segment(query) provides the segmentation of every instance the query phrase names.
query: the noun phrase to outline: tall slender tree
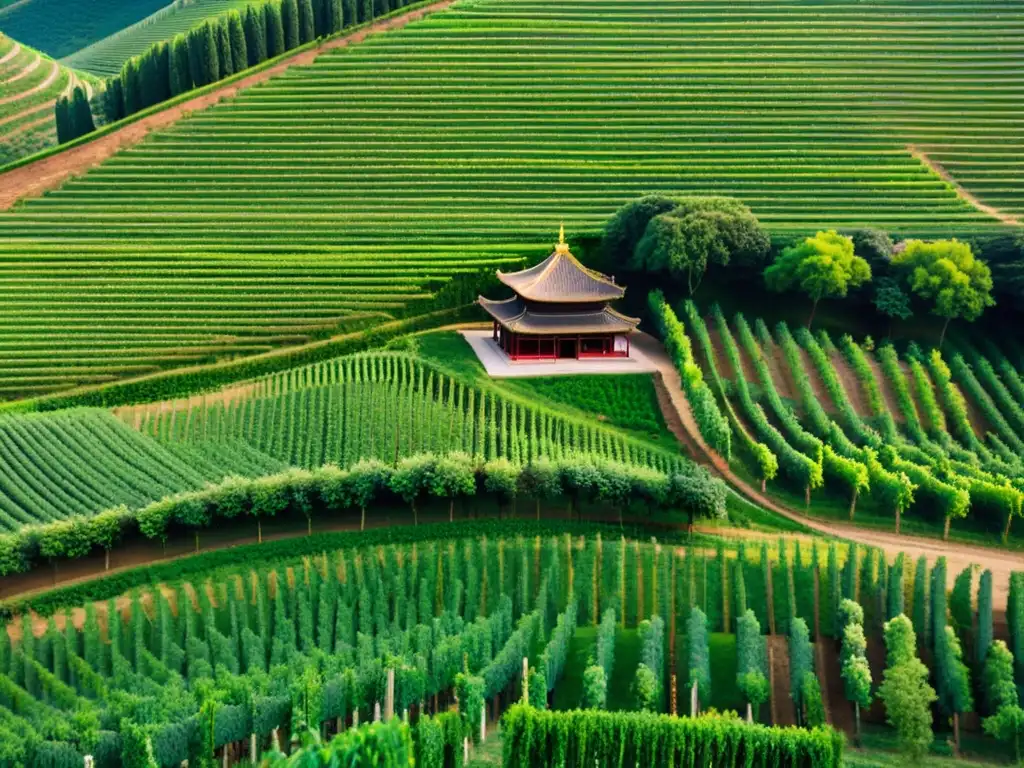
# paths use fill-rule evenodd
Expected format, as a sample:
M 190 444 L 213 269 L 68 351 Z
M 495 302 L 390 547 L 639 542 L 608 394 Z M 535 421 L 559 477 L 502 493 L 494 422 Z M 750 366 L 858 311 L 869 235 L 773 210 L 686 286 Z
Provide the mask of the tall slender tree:
M 290 50 L 296 47 L 300 44 L 300 28 L 299 9 L 297 0 L 283 0 L 281 7 L 281 16 L 284 34 L 284 38 L 285 50 Z
M 227 18 L 228 33 L 232 60 L 232 68 L 234 72 L 240 72 L 248 67 L 248 46 L 241 15 L 236 11 L 232 11 Z

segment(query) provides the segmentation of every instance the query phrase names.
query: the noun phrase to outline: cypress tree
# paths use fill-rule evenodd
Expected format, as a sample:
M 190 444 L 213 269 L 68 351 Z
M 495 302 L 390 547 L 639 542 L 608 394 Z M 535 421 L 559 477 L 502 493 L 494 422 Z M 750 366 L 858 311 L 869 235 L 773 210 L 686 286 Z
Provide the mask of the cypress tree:
M 301 45 L 312 41 L 316 38 L 315 25 L 315 18 L 313 6 L 311 0 L 298 0 L 297 10 L 298 14 L 299 30 L 299 39 Z
M 263 11 L 257 6 L 249 5 L 246 10 L 243 25 L 246 44 L 247 62 L 249 66 L 253 66 L 267 59 L 267 45 Z
M 981 574 L 978 592 L 978 626 L 975 644 L 975 657 L 979 666 L 984 664 L 993 641 L 993 603 L 992 574 L 991 570 L 986 570 Z
M 340 0 L 342 7 L 342 28 L 354 25 L 359 21 L 358 17 L 357 0 Z M 333 1 L 338 3 L 338 0 Z M 536 423 L 533 427 L 536 428 Z
M 189 31 L 186 36 L 186 46 L 188 55 L 190 79 L 196 87 L 206 85 L 205 72 L 203 65 L 203 46 L 205 37 L 202 27 L 196 27 Z
M 264 6 L 267 58 L 273 58 L 285 52 L 286 48 L 282 15 L 282 4 L 278 2 L 269 2 Z
M 124 89 L 124 111 L 126 116 L 133 114 L 142 108 L 141 75 L 139 68 L 139 61 L 136 57 L 127 61 L 122 70 L 122 78 Z
M 228 21 L 226 17 L 222 17 L 213 23 L 216 29 L 217 53 L 219 67 L 217 80 L 234 75 L 234 62 L 228 25 Z
M 324 35 L 330 35 L 338 32 L 344 27 L 344 13 L 342 0 L 323 0 L 325 17 L 324 24 Z
M 391 6 L 389 0 L 373 0 L 373 8 L 374 18 L 387 14 L 391 10 Z
M 217 82 L 221 76 L 221 67 L 219 54 L 218 31 L 212 22 L 207 22 L 203 27 L 203 33 L 202 64 L 204 72 L 204 80 L 205 84 Z
M 152 103 L 159 103 L 166 100 L 170 97 L 170 46 L 165 42 L 160 42 L 155 49 L 154 58 L 156 93 L 156 100 Z
M 158 103 L 160 87 L 160 78 L 158 69 L 159 61 L 156 51 L 156 45 L 139 56 L 140 107 L 145 108 Z
M 124 98 L 123 83 L 120 75 L 110 78 L 107 82 L 107 87 L 103 99 L 106 118 L 107 123 L 118 121 L 124 117 Z
M 900 552 L 897 557 L 889 573 L 889 584 L 887 592 L 887 620 L 904 613 L 904 566 L 905 558 L 904 553 Z
M 169 92 L 172 97 L 191 89 L 193 85 L 191 72 L 187 39 L 182 33 L 172 38 L 169 54 Z
M 72 139 L 72 130 L 69 105 L 67 97 L 58 97 L 55 103 L 55 119 L 58 143 L 62 144 Z
M 232 62 L 232 68 L 234 72 L 240 72 L 248 67 L 248 57 L 247 42 L 241 16 L 236 10 L 227 16 L 227 22 Z
M 73 93 L 73 98 L 71 108 L 71 121 L 73 128 L 74 137 L 81 136 L 96 130 L 88 100 L 84 91 L 81 87 L 76 86 Z
M 931 637 L 933 650 L 935 650 L 944 633 L 947 622 L 946 561 L 944 557 L 939 557 L 932 571 L 931 594 Z
M 371 20 L 373 17 L 373 0 L 358 0 L 359 3 L 358 8 L 358 21 L 361 23 Z
M 915 635 L 921 639 L 922 646 L 926 647 L 929 629 L 928 622 L 928 605 L 927 566 L 926 556 L 922 555 L 917 562 L 914 583 L 913 615 L 912 619 Z
M 281 17 L 283 28 L 285 50 L 290 50 L 298 46 L 300 42 L 299 15 L 298 3 L 297 0 L 283 0 L 281 7 Z
M 955 580 L 949 603 L 950 616 L 959 641 L 964 650 L 964 657 L 971 658 L 970 649 L 973 632 L 973 617 L 971 593 L 974 568 L 970 566 L 959 573 Z

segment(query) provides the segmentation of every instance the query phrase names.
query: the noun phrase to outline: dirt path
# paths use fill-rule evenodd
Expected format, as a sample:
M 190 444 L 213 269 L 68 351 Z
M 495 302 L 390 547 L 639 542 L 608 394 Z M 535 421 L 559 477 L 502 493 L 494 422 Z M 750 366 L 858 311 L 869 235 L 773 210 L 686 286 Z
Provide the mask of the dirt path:
M 362 41 L 371 34 L 400 28 L 429 14 L 446 9 L 454 0 L 439 1 L 398 16 L 374 23 L 348 35 L 332 39 L 313 49 L 300 52 L 268 68 L 128 124 L 121 128 L 90 141 L 19 167 L 0 175 L 0 210 L 7 210 L 19 199 L 36 195 L 59 186 L 70 176 L 81 174 L 112 156 L 122 149 L 137 144 L 152 131 L 170 126 L 186 115 L 211 107 L 255 85 L 262 83 L 294 66 L 310 65 L 322 52 L 342 48 Z
M 11 49 L 2 57 L 0 57 L 0 65 L 4 64 L 18 55 L 21 51 L 21 46 L 19 42 L 15 42 Z
M 796 385 L 787 361 L 782 350 L 773 340 L 767 347 L 762 344 L 762 350 L 776 390 L 781 397 L 799 404 Z
M 7 97 L 0 99 L 0 106 L 22 100 L 39 92 L 49 87 L 60 74 L 60 67 L 56 62 L 52 62 L 51 71 L 44 80 L 35 86 L 29 89 Z M 36 61 L 42 61 L 40 58 Z
M 41 56 L 35 56 L 37 57 L 12 76 L 0 82 L 0 85 L 7 86 L 20 80 L 26 77 L 32 73 L 41 65 L 43 60 Z
M 838 409 L 828 392 L 818 372 L 806 350 L 802 347 L 798 347 L 801 361 L 804 371 L 807 375 L 814 395 L 826 413 L 833 414 L 837 413 Z
M 709 448 L 700 433 L 681 388 L 680 377 L 658 341 L 645 334 L 638 334 L 633 343 L 657 366 L 669 395 L 667 403 L 671 405 L 682 428 L 689 433 L 688 443 L 696 447 L 699 462 L 706 465 L 742 496 L 759 505 L 822 534 L 838 537 L 883 549 L 892 560 L 901 551 L 915 560 L 923 554 L 931 563 L 943 555 L 947 560 L 947 578 L 950 587 L 956 574 L 972 564 L 982 565 L 993 572 L 994 605 L 1004 605 L 1008 594 L 1010 572 L 1024 569 L 1024 555 L 1003 550 L 860 528 L 852 525 L 812 518 L 776 502 L 736 475 L 724 458 Z M 665 412 L 667 422 L 672 414 Z
M 1020 227 L 1022 221 L 1016 217 L 984 203 L 954 179 L 950 173 L 937 161 L 929 157 L 927 153 L 914 144 L 908 144 L 907 149 L 910 153 L 914 157 L 926 167 L 952 186 L 959 198 L 981 211 L 1000 220 L 1004 223 Z
M 851 405 L 861 418 L 870 419 L 873 415 L 863 392 L 861 384 L 855 373 L 839 350 L 835 350 L 830 356 L 831 363 Z
M 787 638 L 780 635 L 766 637 L 769 659 L 771 679 L 771 707 L 774 726 L 796 726 L 795 706 L 791 695 L 790 666 Z

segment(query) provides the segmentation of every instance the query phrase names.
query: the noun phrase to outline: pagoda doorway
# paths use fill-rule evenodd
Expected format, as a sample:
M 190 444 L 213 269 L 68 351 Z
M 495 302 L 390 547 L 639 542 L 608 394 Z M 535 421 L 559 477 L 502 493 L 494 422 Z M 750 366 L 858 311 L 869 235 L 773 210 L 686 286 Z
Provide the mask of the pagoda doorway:
M 557 357 L 560 359 L 577 359 L 579 356 L 578 352 L 579 344 L 578 338 L 565 338 L 563 337 L 558 339 L 558 343 L 557 347 L 558 351 Z

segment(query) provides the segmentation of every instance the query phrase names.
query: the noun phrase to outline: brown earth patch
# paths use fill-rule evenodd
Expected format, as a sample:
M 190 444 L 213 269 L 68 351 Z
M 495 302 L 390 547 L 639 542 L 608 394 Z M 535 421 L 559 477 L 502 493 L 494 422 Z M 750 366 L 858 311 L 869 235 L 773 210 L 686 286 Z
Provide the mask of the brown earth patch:
M 906 420 L 902 412 L 899 407 L 898 401 L 891 383 L 882 370 L 879 362 L 872 353 L 865 352 L 866 357 L 872 370 L 875 379 L 882 395 L 884 403 L 895 421 L 903 424 Z
M 767 347 L 762 344 L 762 350 L 772 376 L 773 383 L 780 396 L 799 403 L 796 384 L 782 349 L 773 340 Z
M 798 347 L 801 361 L 804 370 L 808 377 L 812 391 L 814 395 L 824 410 L 828 413 L 833 414 L 838 412 L 838 408 L 829 394 L 818 372 L 806 350 L 802 347 Z
M 766 638 L 771 672 L 771 707 L 774 726 L 787 726 L 796 725 L 796 719 L 795 706 L 791 696 L 790 683 L 790 664 L 788 650 L 788 642 L 786 637 L 775 635 Z
M 400 28 L 429 14 L 446 9 L 455 0 L 441 0 L 431 4 L 388 19 L 373 23 L 347 35 L 329 40 L 313 49 L 300 52 L 268 68 L 135 121 L 95 139 L 11 170 L 0 176 L 0 210 L 8 210 L 19 200 L 58 187 L 71 176 L 81 174 L 112 156 L 122 149 L 138 143 L 152 131 L 167 127 L 193 112 L 212 107 L 242 91 L 282 73 L 292 67 L 311 64 L 321 53 L 358 43 L 374 33 Z
M 988 432 L 995 432 L 982 411 L 979 407 L 974 399 L 955 382 L 951 384 L 961 394 L 966 405 L 966 409 L 969 422 L 975 434 L 980 441 L 984 442 Z
M 854 371 L 839 351 L 835 350 L 831 353 L 830 358 L 831 363 L 851 405 L 859 416 L 866 419 L 870 419 L 872 415 L 860 383 Z

